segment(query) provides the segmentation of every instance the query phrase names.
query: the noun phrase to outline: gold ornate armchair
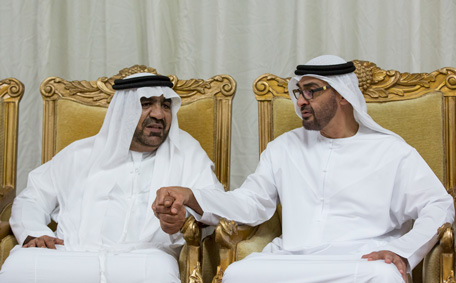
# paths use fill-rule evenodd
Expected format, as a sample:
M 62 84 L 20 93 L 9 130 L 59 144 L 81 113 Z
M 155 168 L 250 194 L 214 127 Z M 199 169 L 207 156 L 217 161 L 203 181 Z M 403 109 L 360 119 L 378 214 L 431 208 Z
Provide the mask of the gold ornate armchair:
M 44 80 L 40 87 L 43 100 L 43 136 L 42 163 L 47 162 L 58 152 L 73 141 L 96 134 L 101 127 L 110 101 L 114 93 L 112 86 L 115 79 L 123 78 L 134 73 L 143 72 L 158 73 L 154 68 L 136 65 L 129 68 L 122 69 L 118 74 L 109 78 L 102 77 L 95 81 L 69 81 L 56 77 L 51 77 Z M 227 75 L 217 75 L 207 80 L 199 79 L 180 80 L 175 75 L 169 75 L 174 85 L 173 89 L 182 97 L 182 105 L 178 113 L 179 124 L 180 128 L 186 131 L 199 141 L 201 145 L 215 165 L 215 173 L 225 188 L 229 188 L 231 125 L 231 107 L 236 88 L 236 83 L 233 78 Z M 200 262 L 201 258 L 200 244 L 201 240 L 201 226 L 190 216 L 181 230 L 187 243 L 182 250 L 179 262 L 182 282 L 188 282 L 192 273 L 194 278 L 200 276 L 201 272 Z
M 456 180 L 456 68 L 443 68 L 430 73 L 411 74 L 383 70 L 371 62 L 354 60 L 360 88 L 366 100 L 369 114 L 381 125 L 399 134 L 410 144 L 416 148 L 440 179 L 450 194 L 455 197 Z M 301 121 L 296 115 L 287 90 L 289 78 L 283 78 L 270 74 L 264 74 L 256 79 L 253 86 L 259 109 L 259 141 L 260 153 L 265 149 L 268 142 L 285 132 L 301 126 Z M 220 264 L 218 273 L 213 282 L 219 282 L 223 272 L 230 263 L 243 258 L 254 251 L 261 251 L 266 244 L 281 234 L 280 221 L 280 205 L 277 212 L 268 222 L 256 227 L 237 226 L 233 221 L 222 220 L 216 230 L 216 239 L 220 246 Z M 439 229 L 440 242 L 427 256 L 422 264 L 413 270 L 413 282 L 444 283 L 454 282 L 454 252 L 453 231 L 449 223 Z
M 13 236 L 8 237 L 11 232 L 8 222 L 11 210 L 13 200 L 16 195 L 16 173 L 17 165 L 16 161 L 17 155 L 18 116 L 18 108 L 19 102 L 23 95 L 24 91 L 24 85 L 16 79 L 11 78 L 0 80 L 0 171 L 1 172 L 0 179 L 1 183 L 0 192 L 0 268 L 10 251 L 2 248 L 5 246 L 13 246 L 15 240 Z

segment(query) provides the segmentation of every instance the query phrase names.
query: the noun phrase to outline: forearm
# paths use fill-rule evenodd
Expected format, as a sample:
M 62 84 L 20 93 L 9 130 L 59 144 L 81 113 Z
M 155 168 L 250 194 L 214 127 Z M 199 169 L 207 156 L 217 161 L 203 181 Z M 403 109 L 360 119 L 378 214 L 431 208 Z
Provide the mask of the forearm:
M 19 198 L 18 196 L 14 203 L 12 210 L 12 214 L 10 220 L 11 229 L 21 245 L 29 237 L 38 237 L 44 235 L 55 236 L 54 232 L 47 226 L 51 219 L 50 214 L 46 213 L 34 203 L 29 200 Z
M 453 223 L 454 213 L 452 201 L 450 198 L 447 203 L 433 204 L 422 211 L 420 216 L 415 221 L 413 228 L 407 233 L 401 237 L 388 243 L 384 248 L 392 251 L 399 255 L 408 259 L 411 268 L 414 268 L 419 262 L 432 248 L 438 240 L 437 233 L 439 227 L 446 222 Z

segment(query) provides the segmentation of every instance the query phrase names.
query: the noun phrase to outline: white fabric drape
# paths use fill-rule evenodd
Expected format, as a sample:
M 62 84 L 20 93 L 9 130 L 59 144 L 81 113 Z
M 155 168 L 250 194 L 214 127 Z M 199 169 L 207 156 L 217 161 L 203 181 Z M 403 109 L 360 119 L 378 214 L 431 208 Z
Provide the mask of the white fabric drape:
M 236 188 L 254 171 L 258 162 L 258 137 L 257 106 L 252 89 L 252 83 L 259 75 L 268 72 L 283 76 L 292 76 L 295 66 L 321 54 L 336 54 L 348 60 L 359 59 L 372 61 L 382 68 L 411 72 L 429 72 L 445 66 L 456 67 L 456 16 L 456 1 L 450 0 L 385 0 L 381 1 L 331 0 L 311 1 L 255 0 L 180 0 L 127 1 L 119 0 L 80 1 L 62 0 L 0 0 L 0 78 L 15 77 L 25 84 L 25 94 L 20 104 L 18 158 L 18 192 L 25 187 L 28 172 L 40 164 L 41 156 L 42 102 L 39 90 L 40 83 L 49 76 L 57 76 L 71 80 L 93 80 L 102 75 L 111 76 L 123 68 L 138 64 L 154 67 L 162 74 L 175 74 L 180 78 L 208 78 L 216 74 L 230 74 L 237 80 L 238 86 L 233 105 L 231 176 L 231 188 Z

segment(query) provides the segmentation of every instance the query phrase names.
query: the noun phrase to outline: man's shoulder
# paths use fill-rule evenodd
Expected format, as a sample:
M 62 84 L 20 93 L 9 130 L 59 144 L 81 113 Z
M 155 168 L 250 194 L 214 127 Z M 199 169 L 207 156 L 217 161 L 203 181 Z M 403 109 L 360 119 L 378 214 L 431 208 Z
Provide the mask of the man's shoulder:
M 190 134 L 187 132 L 181 129 L 179 129 L 179 142 L 181 149 L 181 150 L 185 155 L 189 155 L 191 156 L 196 154 L 199 155 L 207 155 L 206 151 L 203 148 L 200 142 Z
M 93 146 L 93 138 L 84 138 L 86 139 L 77 140 L 73 142 L 64 148 L 56 154 L 53 158 L 54 159 L 58 159 L 62 158 L 67 159 L 71 157 L 71 156 L 75 157 L 79 157 L 79 158 L 90 153 Z
M 179 136 L 180 142 L 185 144 L 186 145 L 190 144 L 195 145 L 199 145 L 200 147 L 200 142 L 192 136 L 192 135 L 185 131 L 181 129 L 179 129 Z

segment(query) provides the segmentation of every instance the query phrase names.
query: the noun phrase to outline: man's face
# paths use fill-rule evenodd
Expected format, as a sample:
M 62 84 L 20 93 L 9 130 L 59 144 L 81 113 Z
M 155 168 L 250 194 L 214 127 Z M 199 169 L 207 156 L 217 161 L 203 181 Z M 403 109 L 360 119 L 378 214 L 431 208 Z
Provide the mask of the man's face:
M 302 123 L 303 127 L 308 130 L 315 130 L 320 131 L 324 129 L 334 117 L 338 109 L 338 102 L 336 98 L 336 92 L 331 88 L 326 90 L 314 93 L 313 99 L 307 100 L 301 96 L 300 96 L 297 102 L 298 107 L 300 107 L 303 120 Z M 313 90 L 328 85 L 327 82 L 315 78 L 307 77 L 303 77 L 298 83 L 298 87 L 303 90 Z
M 131 144 L 130 149 L 134 151 L 143 152 L 149 152 L 154 151 L 164 142 L 168 135 L 172 120 L 171 103 L 171 99 L 165 99 L 163 95 L 159 97 L 141 98 L 142 113 L 134 134 Z

